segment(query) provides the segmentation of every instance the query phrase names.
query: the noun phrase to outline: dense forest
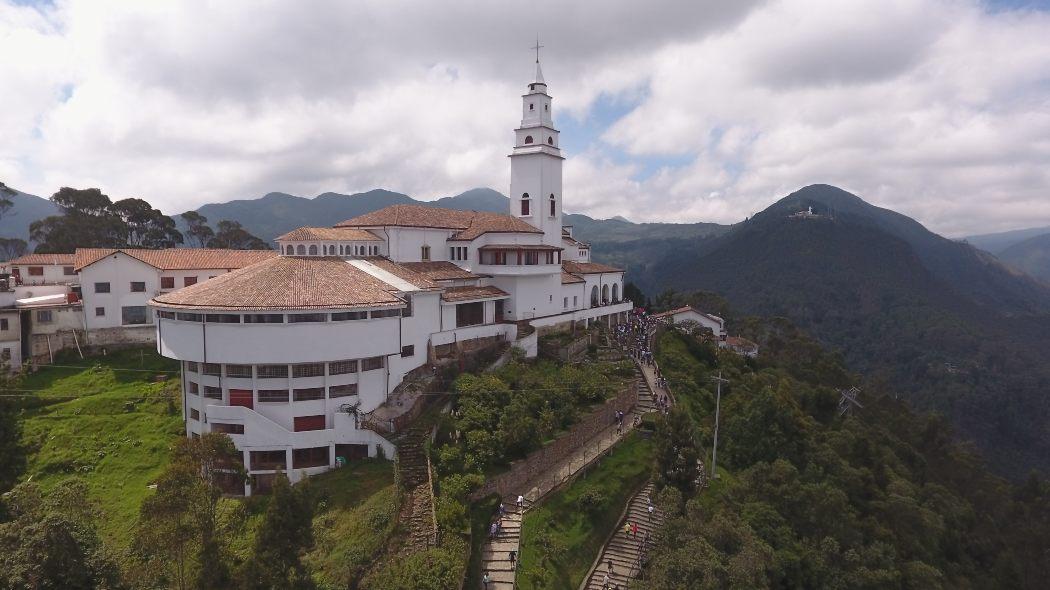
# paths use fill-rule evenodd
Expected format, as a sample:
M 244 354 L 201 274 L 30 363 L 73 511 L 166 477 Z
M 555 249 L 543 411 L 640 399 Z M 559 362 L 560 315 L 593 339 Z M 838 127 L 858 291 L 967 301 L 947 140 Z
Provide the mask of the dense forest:
M 697 430 L 694 436 L 703 449 L 711 449 L 715 403 L 714 377 L 720 372 L 729 382 L 722 388 L 717 477 L 701 492 L 666 477 L 661 500 L 674 513 L 658 543 L 642 588 L 1043 588 L 1050 573 L 1050 485 L 1034 473 L 1017 486 L 992 474 L 974 452 L 954 442 L 951 429 L 941 416 L 915 414 L 882 383 L 865 381 L 847 371 L 840 356 L 827 352 L 785 319 L 740 318 L 740 331 L 763 347 L 757 360 L 738 357 L 675 331 L 664 332 L 657 342 L 657 358 L 680 405 L 668 422 L 687 416 Z M 859 385 L 859 406 L 840 414 L 840 390 Z

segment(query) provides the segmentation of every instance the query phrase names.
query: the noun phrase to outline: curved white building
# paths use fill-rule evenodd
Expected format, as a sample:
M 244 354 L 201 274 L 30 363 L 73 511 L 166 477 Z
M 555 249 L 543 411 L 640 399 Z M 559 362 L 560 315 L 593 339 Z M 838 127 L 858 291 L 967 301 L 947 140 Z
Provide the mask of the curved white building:
M 410 371 L 426 371 L 429 363 L 456 351 L 466 340 L 514 340 L 521 322 L 543 327 L 598 321 L 615 322 L 631 305 L 622 301 L 623 270 L 589 261 L 589 248 L 572 237 L 570 228 L 562 228 L 561 155 L 551 116 L 551 101 L 537 63 L 537 77 L 523 97 L 523 117 L 511 158 L 511 214 L 394 205 L 326 228 L 300 228 L 277 238 L 278 256 L 153 299 L 158 347 L 162 355 L 182 361 L 184 415 L 189 436 L 211 431 L 227 432 L 240 450 L 255 487 L 266 488 L 272 473 L 287 471 L 292 480 L 333 467 L 337 457 L 392 456 L 395 450 L 373 418 Z

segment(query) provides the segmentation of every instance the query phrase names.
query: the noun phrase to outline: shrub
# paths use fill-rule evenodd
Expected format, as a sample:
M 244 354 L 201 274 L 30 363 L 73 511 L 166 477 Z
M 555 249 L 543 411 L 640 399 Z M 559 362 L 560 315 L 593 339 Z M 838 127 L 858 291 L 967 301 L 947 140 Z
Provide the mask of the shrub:
M 609 500 L 603 490 L 597 486 L 590 485 L 584 489 L 577 498 L 577 507 L 583 512 L 589 515 L 593 515 L 601 513 L 606 506 Z

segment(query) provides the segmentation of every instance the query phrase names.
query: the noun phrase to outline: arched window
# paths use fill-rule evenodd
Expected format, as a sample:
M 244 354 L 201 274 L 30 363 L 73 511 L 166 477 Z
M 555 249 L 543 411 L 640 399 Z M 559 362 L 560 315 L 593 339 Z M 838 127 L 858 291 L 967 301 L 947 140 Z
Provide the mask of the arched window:
M 304 246 L 305 245 L 298 245 L 296 251 L 298 255 L 304 255 L 306 254 L 306 250 Z
M 531 135 L 527 136 L 526 136 L 524 140 L 524 144 L 531 144 L 533 143 L 533 139 Z
M 613 284 L 612 291 L 612 300 L 615 304 L 619 302 L 619 289 L 618 282 L 617 284 Z
M 532 103 L 529 104 L 529 109 L 530 111 L 534 110 L 534 104 Z
M 530 215 L 530 199 L 528 193 L 523 193 L 521 203 L 521 215 L 526 216 Z
M 293 255 L 294 253 L 294 248 L 292 245 L 288 245 L 286 249 L 286 254 L 289 255 Z
M 340 244 L 339 247 L 339 254 L 340 256 L 344 255 L 344 245 Z
M 556 217 L 556 202 L 554 194 L 552 193 L 549 198 L 549 213 L 550 217 Z
M 591 296 L 591 307 L 597 307 L 599 304 L 599 295 L 598 288 L 596 285 L 592 287 Z
M 309 255 L 314 256 L 316 256 L 318 252 L 317 246 L 315 245 L 310 245 L 308 251 Z
M 544 110 L 547 111 L 549 111 L 549 104 L 545 104 L 544 106 Z
M 603 285 L 602 290 L 602 305 L 609 303 L 609 285 Z
M 552 136 L 549 136 L 547 142 L 549 145 L 553 145 L 553 140 Z

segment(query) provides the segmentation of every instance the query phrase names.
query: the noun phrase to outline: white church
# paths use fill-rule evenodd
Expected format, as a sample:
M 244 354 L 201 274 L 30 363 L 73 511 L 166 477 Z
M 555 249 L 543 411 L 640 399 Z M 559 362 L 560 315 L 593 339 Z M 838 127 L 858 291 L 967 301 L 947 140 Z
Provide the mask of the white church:
M 535 355 L 536 331 L 621 321 L 632 305 L 623 299 L 623 270 L 591 262 L 589 247 L 573 238 L 571 228 L 563 227 L 562 156 L 547 88 L 537 58 L 535 78 L 522 98 L 522 119 L 512 152 L 509 215 L 398 204 L 324 228 L 303 227 L 276 238 L 279 255 L 191 286 L 152 297 L 158 352 L 182 362 L 184 412 L 188 436 L 214 431 L 230 434 L 252 479 L 244 493 L 265 489 L 277 471 L 287 472 L 293 481 L 335 467 L 337 457 L 394 456 L 383 417 L 395 414 L 403 401 L 398 387 L 412 371 L 426 372 L 432 363 L 477 343 L 507 341 Z

